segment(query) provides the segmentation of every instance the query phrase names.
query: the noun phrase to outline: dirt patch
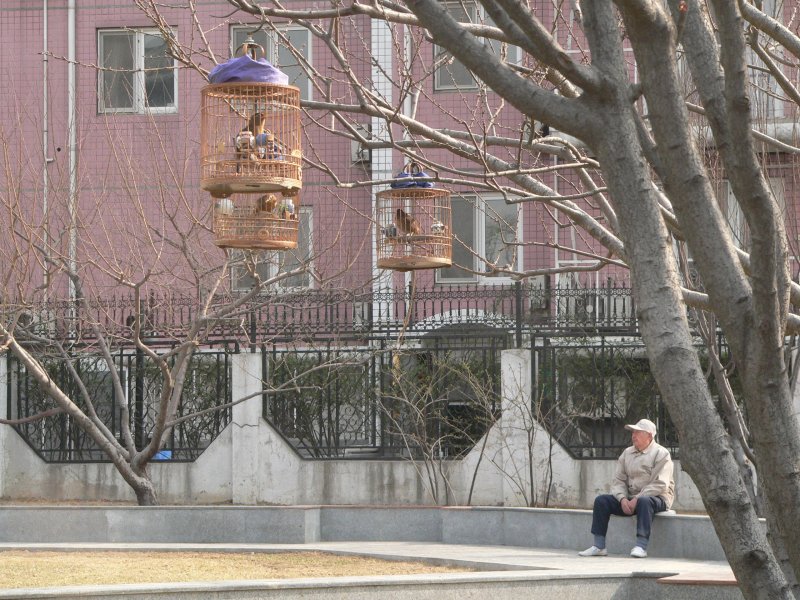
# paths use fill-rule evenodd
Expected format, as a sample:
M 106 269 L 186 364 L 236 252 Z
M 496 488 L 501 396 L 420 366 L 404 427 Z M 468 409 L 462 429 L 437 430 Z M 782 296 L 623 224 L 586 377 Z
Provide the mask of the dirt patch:
M 0 552 L 0 588 L 22 588 L 76 585 L 90 585 L 237 580 L 417 574 L 462 572 L 468 569 L 430 565 L 417 562 L 400 562 L 316 552 L 267 553 L 157 552 L 63 552 L 15 550 Z

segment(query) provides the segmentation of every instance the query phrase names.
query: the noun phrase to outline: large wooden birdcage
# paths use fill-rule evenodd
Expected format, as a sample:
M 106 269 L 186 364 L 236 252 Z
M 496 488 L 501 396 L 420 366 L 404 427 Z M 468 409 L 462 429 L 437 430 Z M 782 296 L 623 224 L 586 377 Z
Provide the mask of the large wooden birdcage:
M 446 267 L 452 265 L 451 224 L 451 211 L 450 192 L 436 188 L 409 187 L 407 188 L 385 190 L 377 194 L 377 221 L 380 229 L 377 238 L 377 267 L 402 271 Z
M 271 83 L 231 82 L 206 85 L 202 90 L 201 109 L 201 187 L 216 197 L 224 197 L 236 193 L 265 193 L 280 192 L 293 196 L 302 186 L 302 163 L 300 109 L 300 92 L 297 87 Z
M 285 197 L 280 194 L 271 193 L 262 195 L 252 194 L 243 194 L 215 200 L 213 215 L 214 244 L 222 248 L 230 248 L 260 250 L 284 250 L 296 248 L 298 236 L 299 195 L 292 197 Z

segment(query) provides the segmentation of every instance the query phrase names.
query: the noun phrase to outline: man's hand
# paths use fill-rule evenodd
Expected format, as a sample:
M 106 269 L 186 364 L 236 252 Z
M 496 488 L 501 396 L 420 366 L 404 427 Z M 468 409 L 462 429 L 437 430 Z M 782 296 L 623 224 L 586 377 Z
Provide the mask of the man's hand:
M 621 501 L 621 507 L 623 511 L 626 515 L 633 515 L 635 511 L 638 498 L 636 497 L 631 499 L 623 498 Z

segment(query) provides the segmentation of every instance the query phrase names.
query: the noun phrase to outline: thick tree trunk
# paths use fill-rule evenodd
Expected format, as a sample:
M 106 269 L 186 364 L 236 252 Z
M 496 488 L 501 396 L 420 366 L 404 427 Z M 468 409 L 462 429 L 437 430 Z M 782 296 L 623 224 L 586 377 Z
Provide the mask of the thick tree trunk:
M 633 121 L 624 117 L 606 127 L 608 132 L 627 131 L 628 135 L 606 137 L 602 148 L 598 150 L 616 206 L 623 239 L 628 249 L 634 291 L 642 336 L 647 348 L 653 373 L 679 433 L 682 465 L 699 488 L 718 535 L 745 597 L 752 599 L 791 599 L 792 595 L 765 535 L 741 477 L 722 422 L 713 403 L 690 333 L 668 238 L 660 217 L 650 181 L 647 166 L 638 148 Z M 621 106 L 618 115 L 626 112 Z
M 157 492 L 148 472 L 146 462 L 143 466 L 136 461 L 141 459 L 141 453 L 133 458 L 134 465 L 119 460 L 115 461 L 118 470 L 123 477 L 133 490 L 136 496 L 138 505 L 143 506 L 154 506 L 159 504 Z
M 775 558 L 740 475 L 724 426 L 713 402 L 689 328 L 671 243 L 659 210 L 657 195 L 639 138 L 635 113 L 630 101 L 627 73 L 619 38 L 614 35 L 618 30 L 614 11 L 609 1 L 584 2 L 587 29 L 593 56 L 609 80 L 605 97 L 589 103 L 588 110 L 602 117 L 602 124 L 587 134 L 602 167 L 616 211 L 630 267 L 640 329 L 646 346 L 652 371 L 680 437 L 682 466 L 698 486 L 723 548 L 747 599 L 792 599 L 787 583 Z
M 138 506 L 154 506 L 159 505 L 155 488 L 149 479 L 144 479 L 132 486 L 136 495 Z

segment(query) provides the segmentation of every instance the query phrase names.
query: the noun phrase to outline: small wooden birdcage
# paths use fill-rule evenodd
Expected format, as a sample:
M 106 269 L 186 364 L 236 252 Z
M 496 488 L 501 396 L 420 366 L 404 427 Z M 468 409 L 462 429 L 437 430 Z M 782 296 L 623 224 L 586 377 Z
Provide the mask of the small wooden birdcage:
M 217 247 L 226 248 L 265 250 L 282 250 L 297 248 L 298 230 L 299 195 L 292 197 L 284 197 L 280 194 L 244 194 L 215 200 L 213 215 L 214 243 Z
M 300 92 L 297 87 L 271 83 L 231 82 L 206 85 L 202 90 L 201 109 L 201 187 L 216 197 L 224 197 L 234 193 L 259 193 L 282 192 L 287 195 L 294 195 L 302 186 L 302 163 L 300 109 Z
M 451 210 L 450 193 L 446 190 L 430 187 L 418 187 L 411 183 L 410 187 L 396 188 L 382 191 L 377 194 L 377 221 L 380 229 L 377 238 L 377 267 L 402 271 L 446 267 L 452 265 L 451 222 Z

